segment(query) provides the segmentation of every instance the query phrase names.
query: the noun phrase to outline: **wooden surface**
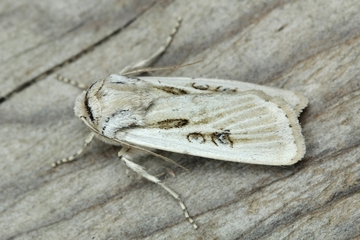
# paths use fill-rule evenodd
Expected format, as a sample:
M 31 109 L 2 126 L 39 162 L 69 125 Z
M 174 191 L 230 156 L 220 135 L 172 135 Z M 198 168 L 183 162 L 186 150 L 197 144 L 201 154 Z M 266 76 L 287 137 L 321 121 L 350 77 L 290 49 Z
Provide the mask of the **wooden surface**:
M 360 148 L 359 144 L 360 108 L 360 1 L 318 0 L 287 1 L 275 0 L 251 1 L 161 1 L 141 0 L 83 1 L 12 1 L 0 1 L 1 54 L 0 77 L 2 102 L 0 106 L 0 172 L 0 213 L 1 239 L 335 239 L 360 239 Z M 87 84 L 120 70 L 127 65 L 147 57 L 165 41 L 178 16 L 184 17 L 182 26 L 170 48 L 155 65 L 160 66 L 175 65 L 205 59 L 202 63 L 174 71 L 156 72 L 162 76 L 202 77 L 238 80 L 300 91 L 309 98 L 309 105 L 300 117 L 308 153 L 302 161 L 290 167 L 274 167 L 232 163 L 170 153 L 161 153 L 184 165 L 190 173 L 150 156 L 139 161 L 153 173 L 163 173 L 166 166 L 171 167 L 177 176 L 163 179 L 166 184 L 179 192 L 200 227 L 196 232 L 185 219 L 178 203 L 159 187 L 143 179 L 128 169 L 116 156 L 118 148 L 95 141 L 79 161 L 52 169 L 51 163 L 76 151 L 82 144 L 89 130 L 72 113 L 74 100 L 80 92 L 76 87 L 54 80 L 54 72 Z

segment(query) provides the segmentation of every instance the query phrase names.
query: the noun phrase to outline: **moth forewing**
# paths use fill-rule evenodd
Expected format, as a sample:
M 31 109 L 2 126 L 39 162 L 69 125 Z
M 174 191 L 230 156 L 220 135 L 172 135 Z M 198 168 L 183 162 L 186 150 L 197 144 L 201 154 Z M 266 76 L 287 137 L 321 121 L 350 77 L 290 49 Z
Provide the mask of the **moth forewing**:
M 270 165 L 289 165 L 299 161 L 303 156 L 306 149 L 297 117 L 291 106 L 282 99 L 270 96 L 260 91 L 246 91 L 242 92 L 220 92 L 204 94 L 195 94 L 171 95 L 155 100 L 147 110 L 142 127 L 127 128 L 117 132 L 115 138 L 138 145 L 157 149 L 228 161 Z

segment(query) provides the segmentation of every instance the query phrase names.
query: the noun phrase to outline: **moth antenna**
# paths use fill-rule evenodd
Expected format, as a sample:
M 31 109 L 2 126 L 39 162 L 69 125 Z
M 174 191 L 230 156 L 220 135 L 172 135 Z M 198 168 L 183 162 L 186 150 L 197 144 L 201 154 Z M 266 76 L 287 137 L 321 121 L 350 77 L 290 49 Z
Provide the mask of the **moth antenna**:
M 198 226 L 190 216 L 189 214 L 186 206 L 178 194 L 168 187 L 163 183 L 156 177 L 150 174 L 141 166 L 131 161 L 123 156 L 130 148 L 128 147 L 123 147 L 118 153 L 118 157 L 125 162 L 128 167 L 143 177 L 154 183 L 158 184 L 160 186 L 173 196 L 179 203 L 184 213 L 185 218 L 191 223 L 195 230 L 199 227 Z
M 172 69 L 172 70 L 193 65 L 194 65 L 203 61 L 205 60 L 200 60 L 198 61 L 189 63 L 181 65 L 170 66 L 164 67 L 144 68 L 126 72 L 122 72 L 121 75 L 125 76 L 128 75 L 140 73 L 145 72 L 152 72 L 162 70 L 168 70 Z
M 52 162 L 52 167 L 56 167 L 60 165 L 65 163 L 70 162 L 77 160 L 77 156 L 78 158 L 83 152 L 86 148 L 91 142 L 93 139 L 95 134 L 92 131 L 86 138 L 84 144 L 82 148 L 80 149 L 74 154 L 66 158 L 64 158 L 60 160 L 53 163 Z
M 139 62 L 128 66 L 123 69 L 120 73 L 122 76 L 125 72 L 129 72 L 137 69 L 141 69 L 146 68 L 152 65 L 168 48 L 173 40 L 175 35 L 178 31 L 181 24 L 182 19 L 183 18 L 179 17 L 175 26 L 167 38 L 165 44 L 162 46 L 148 58 Z
M 85 90 L 89 87 L 83 84 L 67 78 L 62 76 L 58 74 L 55 74 L 54 76 L 56 79 L 61 81 L 72 85 L 80 89 Z

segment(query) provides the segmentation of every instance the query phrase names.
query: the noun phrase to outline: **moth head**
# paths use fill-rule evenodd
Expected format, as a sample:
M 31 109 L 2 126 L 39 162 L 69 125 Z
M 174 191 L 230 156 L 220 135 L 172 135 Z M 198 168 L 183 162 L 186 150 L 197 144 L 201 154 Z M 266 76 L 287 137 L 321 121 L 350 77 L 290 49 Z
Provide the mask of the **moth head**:
M 91 85 L 87 91 L 84 91 L 76 98 L 74 110 L 76 116 L 80 118 L 85 120 L 92 125 L 97 125 L 98 121 L 101 116 L 101 107 L 99 101 L 96 96 L 96 94 L 101 88 L 104 83 L 104 80 L 100 80 Z
M 77 98 L 74 109 L 76 116 L 80 118 L 91 128 L 96 132 L 106 137 L 113 138 L 115 133 L 124 128 L 139 126 L 143 125 L 143 120 L 150 105 L 152 104 L 154 97 L 151 91 L 151 84 L 141 80 L 142 79 L 131 78 L 124 76 L 113 74 L 107 78 L 96 82 L 92 85 Z

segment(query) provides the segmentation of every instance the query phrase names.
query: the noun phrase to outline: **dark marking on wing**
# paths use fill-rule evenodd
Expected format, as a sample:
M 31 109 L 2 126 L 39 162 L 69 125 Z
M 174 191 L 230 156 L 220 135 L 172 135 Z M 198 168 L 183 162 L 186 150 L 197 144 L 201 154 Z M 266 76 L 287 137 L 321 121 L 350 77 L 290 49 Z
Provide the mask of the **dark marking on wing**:
M 180 128 L 185 126 L 190 123 L 188 119 L 167 119 L 156 123 L 156 127 L 163 129 Z
M 218 92 L 237 92 L 237 90 L 235 87 L 234 89 L 228 88 L 223 88 L 223 86 L 219 86 L 215 88 L 215 91 Z
M 196 85 L 196 83 L 192 83 L 191 85 L 194 89 L 203 90 L 208 90 L 209 89 L 209 85 L 205 84 L 207 85 Z
M 219 146 L 218 145 L 217 141 L 222 144 L 226 145 L 230 145 L 231 149 L 233 146 L 233 142 L 231 138 L 230 137 L 230 130 L 224 130 L 221 132 L 215 132 L 211 134 L 211 139 L 213 143 L 217 146 Z
M 194 140 L 195 141 L 200 141 L 200 143 L 205 143 L 206 141 L 205 137 L 204 136 L 204 135 L 198 132 L 192 132 L 194 133 L 189 133 L 187 136 L 188 141 L 191 142 Z
M 158 89 L 171 94 L 176 95 L 184 95 L 188 94 L 185 90 L 178 88 L 166 86 L 159 86 L 155 87 L 158 88 Z
M 232 88 L 220 86 L 216 86 L 204 84 L 205 85 L 197 84 L 196 82 L 192 82 L 194 83 L 191 83 L 191 87 L 195 89 L 204 91 L 221 92 L 236 92 L 238 91 L 237 88 Z
M 126 83 L 122 81 L 113 81 L 112 83 L 121 85 L 125 85 Z
M 279 32 L 283 30 L 288 24 L 284 24 L 284 25 L 280 27 L 277 31 Z

